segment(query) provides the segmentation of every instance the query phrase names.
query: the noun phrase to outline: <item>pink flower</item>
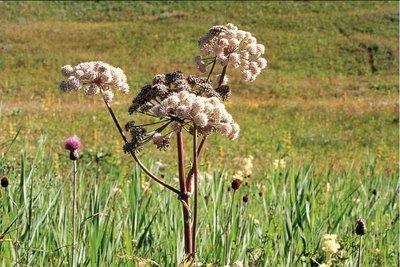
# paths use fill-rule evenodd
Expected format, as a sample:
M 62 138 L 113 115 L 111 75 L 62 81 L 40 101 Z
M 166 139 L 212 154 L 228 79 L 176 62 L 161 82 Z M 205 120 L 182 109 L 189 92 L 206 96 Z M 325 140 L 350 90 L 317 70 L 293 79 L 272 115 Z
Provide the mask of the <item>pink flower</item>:
M 72 151 L 74 151 L 80 148 L 81 145 L 80 142 L 76 136 L 72 136 L 74 137 L 69 137 L 66 141 L 64 145 L 65 149 Z

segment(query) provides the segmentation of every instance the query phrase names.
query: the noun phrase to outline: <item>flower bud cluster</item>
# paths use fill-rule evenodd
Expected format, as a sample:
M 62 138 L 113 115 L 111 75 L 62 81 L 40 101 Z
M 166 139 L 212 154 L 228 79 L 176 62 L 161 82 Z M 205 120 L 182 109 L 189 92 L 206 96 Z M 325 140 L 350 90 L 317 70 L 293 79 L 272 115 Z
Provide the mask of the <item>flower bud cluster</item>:
M 160 102 L 175 93 L 175 94 L 184 91 L 189 92 L 198 96 L 211 97 L 215 97 L 227 100 L 231 95 L 231 91 L 228 85 L 224 84 L 214 89 L 210 80 L 204 77 L 200 77 L 192 75 L 185 77 L 181 71 L 175 71 L 175 72 L 164 74 L 157 74 L 153 79 L 153 83 L 144 85 L 138 95 L 134 98 L 130 107 L 129 108 L 129 113 L 131 114 L 137 111 L 144 113 L 154 107 L 154 102 Z
M 114 95 L 112 90 L 119 90 L 125 94 L 129 92 L 129 87 L 126 76 L 122 70 L 122 69 L 114 67 L 106 63 L 99 61 L 93 61 L 89 62 L 83 62 L 74 67 L 70 65 L 66 65 L 61 68 L 61 72 L 66 79 L 60 83 L 60 88 L 64 91 L 77 91 L 83 88 L 86 95 L 95 95 L 99 93 L 103 94 L 104 98 L 107 102 L 111 102 Z
M 261 70 L 267 67 L 267 60 L 260 56 L 265 53 L 265 48 L 263 44 L 258 44 L 256 38 L 249 32 L 241 30 L 229 22 L 228 24 L 214 26 L 203 36 L 199 38 L 199 45 L 201 53 L 205 58 L 201 56 L 196 56 L 194 60 L 198 69 L 202 72 L 206 72 L 206 66 L 210 63 L 209 60 L 210 56 L 215 58 L 218 63 L 223 66 L 231 66 L 234 68 L 239 68 L 241 71 L 241 76 L 244 81 L 253 81 L 260 74 Z

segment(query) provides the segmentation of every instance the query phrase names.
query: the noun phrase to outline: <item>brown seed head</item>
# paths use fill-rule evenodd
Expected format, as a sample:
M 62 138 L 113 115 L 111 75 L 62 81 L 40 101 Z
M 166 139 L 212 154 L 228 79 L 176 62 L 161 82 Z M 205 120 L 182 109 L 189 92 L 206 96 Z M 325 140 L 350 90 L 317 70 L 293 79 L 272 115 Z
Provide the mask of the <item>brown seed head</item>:
M 244 203 L 248 203 L 249 201 L 249 197 L 250 196 L 246 195 L 245 196 L 244 195 L 242 199 Z
M 364 235 L 365 235 L 366 231 L 366 227 L 365 220 L 361 218 L 357 220 L 356 225 L 356 231 L 355 229 L 356 234 L 361 236 Z
M 4 175 L 1 179 L 1 185 L 3 188 L 7 188 L 9 184 L 8 178 L 5 176 Z
M 235 190 L 235 191 L 239 189 L 242 183 L 242 180 L 238 179 L 234 179 L 232 183 L 232 189 Z

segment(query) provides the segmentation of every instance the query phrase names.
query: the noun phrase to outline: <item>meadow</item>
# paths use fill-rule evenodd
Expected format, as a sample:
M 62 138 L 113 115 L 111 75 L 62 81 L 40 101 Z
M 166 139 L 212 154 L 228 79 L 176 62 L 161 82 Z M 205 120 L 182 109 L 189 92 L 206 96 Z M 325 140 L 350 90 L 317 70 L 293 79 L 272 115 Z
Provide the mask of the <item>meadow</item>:
M 323 234 L 337 234 L 341 248 L 333 257 L 333 266 L 356 266 L 358 239 L 354 232 L 356 220 L 361 217 L 367 221 L 367 233 L 364 237 L 363 266 L 397 266 L 399 257 L 398 148 L 398 57 L 399 6 L 397 2 L 276 2 L 0 2 L 0 121 L 0 175 L 9 178 L 9 187 L 1 188 L 0 243 L 0 262 L 2 266 L 68 266 L 70 249 L 71 163 L 62 145 L 67 137 L 76 133 L 83 145 L 79 162 L 79 226 L 77 256 L 82 266 L 176 266 L 184 256 L 179 202 L 169 193 L 150 181 L 121 150 L 122 143 L 100 98 L 61 92 L 58 87 L 61 80 L 60 67 L 66 64 L 74 65 L 83 61 L 101 60 L 123 68 L 132 92 L 127 96 L 116 95 L 113 107 L 122 123 L 132 118 L 126 110 L 138 90 L 156 74 L 181 70 L 187 73 L 196 73 L 193 57 L 198 54 L 197 39 L 213 25 L 230 22 L 252 33 L 266 48 L 268 66 L 254 83 L 244 84 L 235 72 L 229 75 L 234 97 L 225 105 L 241 126 L 240 138 L 232 143 L 221 136 L 211 136 L 201 162 L 200 215 L 198 260 L 213 266 L 222 266 L 241 260 L 247 266 L 317 266 L 330 259 L 322 249 Z M 149 149 L 141 157 L 154 171 L 172 181 L 177 176 L 174 149 L 164 152 Z M 254 156 L 252 173 L 238 191 L 228 191 L 235 173 L 243 169 L 241 159 Z M 250 200 L 245 204 L 242 198 L 247 195 Z

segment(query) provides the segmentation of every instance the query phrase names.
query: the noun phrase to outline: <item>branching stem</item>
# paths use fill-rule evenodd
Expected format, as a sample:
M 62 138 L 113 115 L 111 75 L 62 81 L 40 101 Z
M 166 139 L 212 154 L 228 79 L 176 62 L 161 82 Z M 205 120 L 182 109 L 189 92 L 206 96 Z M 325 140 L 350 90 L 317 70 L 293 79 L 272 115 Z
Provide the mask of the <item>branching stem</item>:
M 153 174 L 150 170 L 147 169 L 134 152 L 130 152 L 133 158 L 139 166 L 147 175 L 158 183 L 175 193 L 179 195 L 180 191 L 172 186 L 166 183 Z M 110 105 L 106 100 L 103 94 L 103 99 L 106 106 L 122 138 L 125 143 L 127 142 L 127 139 L 123 132 L 121 127 Z

